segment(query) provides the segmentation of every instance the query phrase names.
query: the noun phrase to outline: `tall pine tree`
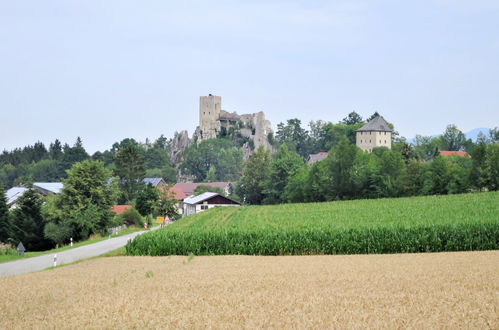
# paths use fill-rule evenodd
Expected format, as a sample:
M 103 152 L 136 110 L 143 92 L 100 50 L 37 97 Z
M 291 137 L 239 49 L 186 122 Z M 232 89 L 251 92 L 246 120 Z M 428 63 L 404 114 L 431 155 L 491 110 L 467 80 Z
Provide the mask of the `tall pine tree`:
M 9 238 L 11 237 L 11 226 L 8 207 L 7 204 L 5 193 L 3 188 L 0 184 L 0 242 L 5 243 L 7 243 Z

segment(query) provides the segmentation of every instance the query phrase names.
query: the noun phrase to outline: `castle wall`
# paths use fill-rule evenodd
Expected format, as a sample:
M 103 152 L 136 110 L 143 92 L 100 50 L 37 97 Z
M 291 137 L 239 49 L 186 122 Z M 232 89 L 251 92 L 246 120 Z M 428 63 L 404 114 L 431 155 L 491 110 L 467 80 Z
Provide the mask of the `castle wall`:
M 271 123 L 265 119 L 265 114 L 261 112 L 250 114 L 239 115 L 234 112 L 230 113 L 221 109 L 221 97 L 210 95 L 200 97 L 200 109 L 199 117 L 200 119 L 199 126 L 196 130 L 195 134 L 200 142 L 207 139 L 216 138 L 220 132 L 222 127 L 226 128 L 235 127 L 240 120 L 246 128 L 240 129 L 241 134 L 253 140 L 255 149 L 257 149 L 261 146 L 269 150 L 273 150 L 268 140 L 268 134 L 272 132 Z

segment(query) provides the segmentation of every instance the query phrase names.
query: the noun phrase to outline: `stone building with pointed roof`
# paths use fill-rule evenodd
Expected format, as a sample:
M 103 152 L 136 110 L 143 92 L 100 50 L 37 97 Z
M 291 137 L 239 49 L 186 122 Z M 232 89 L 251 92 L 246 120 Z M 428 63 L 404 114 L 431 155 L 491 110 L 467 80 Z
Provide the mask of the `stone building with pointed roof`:
M 356 145 L 363 150 L 368 152 L 372 152 L 373 148 L 378 147 L 386 147 L 391 149 L 392 135 L 393 129 L 391 129 L 385 119 L 381 116 L 377 116 L 362 127 L 356 131 Z

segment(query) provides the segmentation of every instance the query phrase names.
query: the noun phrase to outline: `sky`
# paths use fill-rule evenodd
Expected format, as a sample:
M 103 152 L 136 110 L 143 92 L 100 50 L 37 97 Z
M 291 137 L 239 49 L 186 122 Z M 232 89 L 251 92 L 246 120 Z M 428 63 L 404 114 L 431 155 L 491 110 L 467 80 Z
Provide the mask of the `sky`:
M 464 132 L 475 128 L 499 126 L 499 0 L 423 0 L 419 1 L 379 0 L 324 1 L 318 0 L 191 1 L 143 0 L 30 0 L 16 1 L 0 0 L 0 150 L 9 150 L 41 141 L 48 144 L 57 138 L 72 145 L 79 135 L 88 152 L 105 151 L 114 143 L 128 137 L 141 141 L 161 136 L 172 137 L 176 131 L 188 130 L 191 135 L 198 124 L 199 96 L 211 94 L 222 96 L 222 109 L 242 114 L 263 111 L 274 126 L 291 118 L 299 118 L 306 127 L 311 120 L 339 121 L 353 110 L 365 118 L 377 111 L 393 124 L 401 135 L 409 138 L 417 134 L 428 135 L 442 133 L 448 124 L 455 124 Z

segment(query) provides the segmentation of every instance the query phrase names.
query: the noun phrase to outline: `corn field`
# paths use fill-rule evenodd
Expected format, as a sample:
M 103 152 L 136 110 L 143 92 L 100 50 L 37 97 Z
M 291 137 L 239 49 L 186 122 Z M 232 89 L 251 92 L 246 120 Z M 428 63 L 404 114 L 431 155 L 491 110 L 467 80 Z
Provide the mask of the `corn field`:
M 125 247 L 128 255 L 148 255 L 152 256 L 175 255 L 286 255 L 403 253 L 490 250 L 499 249 L 499 192 L 487 192 L 470 194 L 336 202 L 231 208 L 216 208 L 183 219 L 163 229 L 137 237 Z

